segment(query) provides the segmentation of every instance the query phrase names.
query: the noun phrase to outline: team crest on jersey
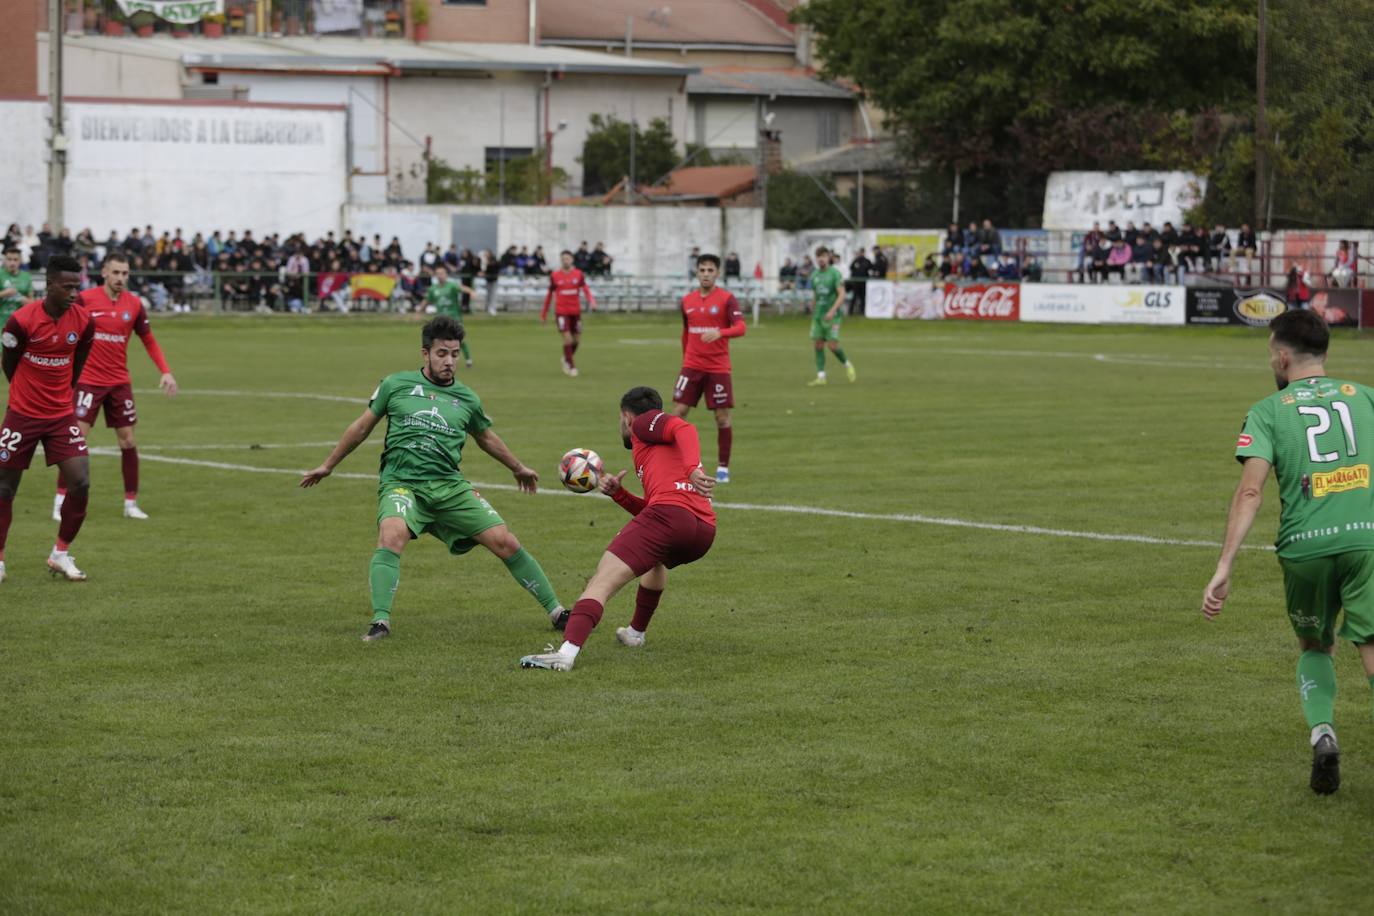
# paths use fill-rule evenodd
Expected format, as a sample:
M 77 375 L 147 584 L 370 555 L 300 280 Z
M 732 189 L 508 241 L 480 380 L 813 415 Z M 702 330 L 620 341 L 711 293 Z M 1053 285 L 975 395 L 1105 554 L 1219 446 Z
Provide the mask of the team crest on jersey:
M 76 415 L 79 417 L 84 417 L 88 411 L 85 407 L 81 407 L 76 410 Z
M 11 453 L 5 449 L 0 449 L 0 461 L 9 461 Z
M 709 314 L 714 315 L 718 314 L 719 308 L 713 305 L 709 310 Z
M 121 319 L 126 322 L 131 320 L 131 315 L 126 311 L 121 314 Z
M 74 332 L 69 332 L 67 336 L 66 340 L 68 344 L 75 344 L 78 339 L 78 335 Z

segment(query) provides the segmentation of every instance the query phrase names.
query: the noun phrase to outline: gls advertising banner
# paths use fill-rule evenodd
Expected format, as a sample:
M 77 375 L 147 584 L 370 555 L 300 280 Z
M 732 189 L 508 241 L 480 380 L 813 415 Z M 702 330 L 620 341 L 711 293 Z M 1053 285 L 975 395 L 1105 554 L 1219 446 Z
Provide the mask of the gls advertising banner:
M 1021 287 L 1020 318 L 1024 321 L 1062 323 L 1179 325 L 1185 324 L 1187 313 L 1185 288 L 1180 286 L 1125 286 L 1074 284 L 1028 284 Z

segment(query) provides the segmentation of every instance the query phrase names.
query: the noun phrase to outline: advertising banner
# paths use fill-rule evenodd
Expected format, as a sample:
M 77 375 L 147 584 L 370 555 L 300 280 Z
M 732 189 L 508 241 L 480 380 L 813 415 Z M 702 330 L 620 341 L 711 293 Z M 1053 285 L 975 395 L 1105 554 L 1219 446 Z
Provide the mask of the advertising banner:
M 139 12 L 147 12 L 166 21 L 177 24 L 194 24 L 210 14 L 222 15 L 224 11 L 224 0 L 116 0 L 124 17 L 129 17 Z
M 1021 294 L 1021 321 L 1061 323 L 1182 325 L 1186 322 L 1186 303 L 1185 288 L 1180 286 L 1127 286 L 1072 284 L 1025 284 Z
M 945 283 L 943 291 L 942 317 L 949 319 L 1017 321 L 1020 317 L 1021 285 L 1014 283 L 987 283 L 965 284 Z
M 1360 290 L 1349 288 L 1315 289 L 1309 307 L 1322 316 L 1331 327 L 1355 327 L 1359 325 L 1360 307 Z
M 939 254 L 941 243 L 941 236 L 938 232 L 916 233 L 880 233 L 876 237 L 876 244 L 882 247 L 887 254 L 889 262 L 889 275 L 897 279 L 902 279 L 914 277 L 928 254 Z
M 1064 171 L 1051 173 L 1046 186 L 1042 226 L 1046 229 L 1088 229 L 1094 221 L 1105 224 L 1111 219 L 1123 225 L 1128 221 L 1149 222 L 1157 227 L 1168 221 L 1180 226 L 1185 211 L 1198 205 L 1206 192 L 1207 178 L 1192 173 L 1157 171 L 1099 172 Z
M 865 316 L 872 319 L 937 319 L 942 317 L 942 291 L 935 288 L 928 282 L 871 281 L 868 285 Z
M 1214 288 L 1192 287 L 1187 289 L 1186 320 L 1189 325 L 1238 325 L 1256 327 L 1266 327 L 1271 319 L 1287 309 L 1284 293 L 1270 289 L 1240 290 L 1229 288 Z

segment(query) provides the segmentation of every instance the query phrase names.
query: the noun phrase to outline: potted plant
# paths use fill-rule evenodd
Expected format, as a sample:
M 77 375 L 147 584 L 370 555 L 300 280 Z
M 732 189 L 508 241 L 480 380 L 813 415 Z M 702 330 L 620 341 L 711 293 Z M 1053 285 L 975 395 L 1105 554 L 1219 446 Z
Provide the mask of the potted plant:
M 132 16 L 130 21 L 139 37 L 149 37 L 154 34 L 155 18 L 152 13 L 144 11 L 139 11 Z
M 213 38 L 223 38 L 226 18 L 223 13 L 213 13 L 204 17 L 201 21 L 201 33 L 204 37 Z
M 430 18 L 430 9 L 428 0 L 412 0 L 410 9 L 411 15 L 413 38 L 418 43 L 427 41 Z

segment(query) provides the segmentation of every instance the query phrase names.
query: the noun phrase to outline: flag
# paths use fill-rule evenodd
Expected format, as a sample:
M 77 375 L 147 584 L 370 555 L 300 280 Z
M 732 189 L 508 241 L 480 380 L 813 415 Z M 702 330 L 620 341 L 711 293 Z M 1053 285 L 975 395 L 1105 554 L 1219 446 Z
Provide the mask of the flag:
M 366 298 L 380 300 L 389 300 L 397 282 L 395 277 L 384 274 L 377 274 L 357 274 L 352 277 L 350 283 L 352 298 Z

